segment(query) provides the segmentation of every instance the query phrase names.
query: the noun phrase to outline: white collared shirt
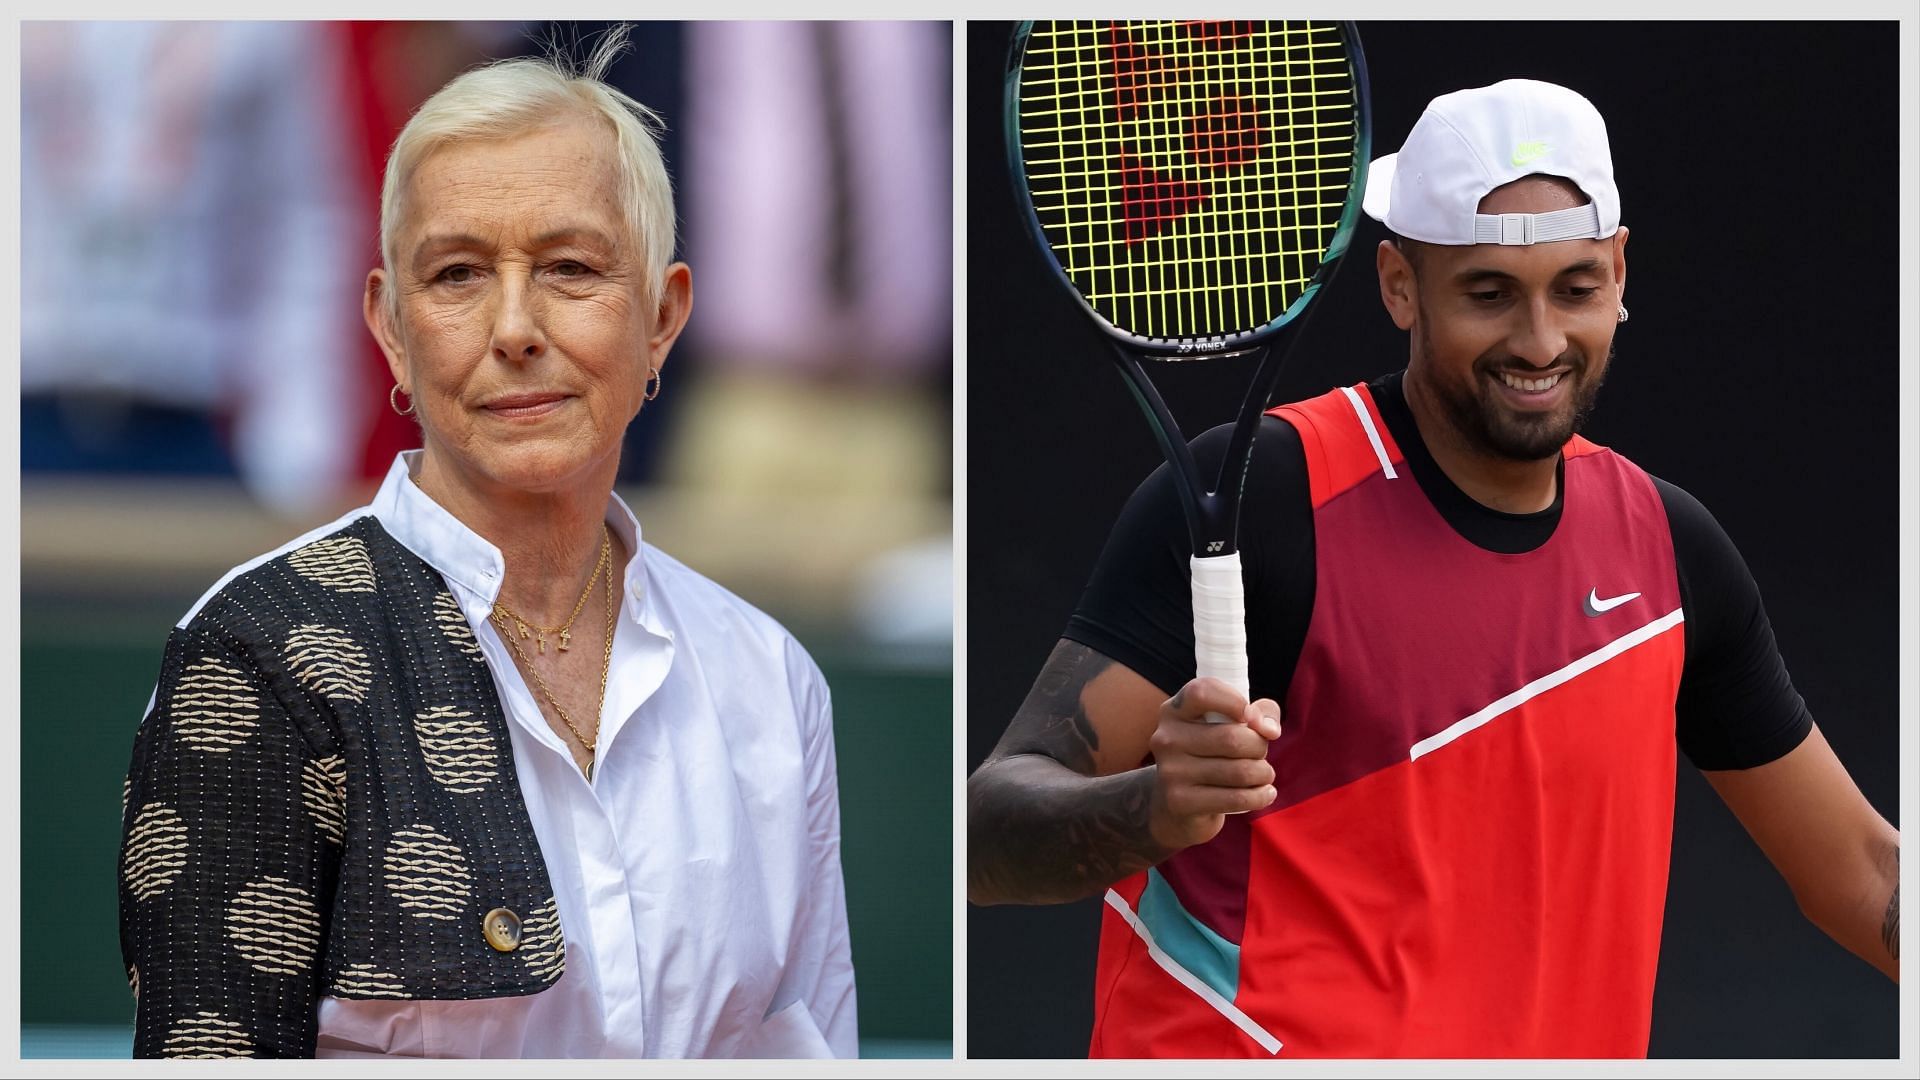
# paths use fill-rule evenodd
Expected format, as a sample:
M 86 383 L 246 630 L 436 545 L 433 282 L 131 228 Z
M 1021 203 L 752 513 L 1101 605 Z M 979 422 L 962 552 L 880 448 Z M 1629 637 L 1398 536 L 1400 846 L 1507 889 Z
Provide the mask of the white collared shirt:
M 489 617 L 505 568 L 500 552 L 423 493 L 408 475 L 416 451 L 399 456 L 371 505 L 347 516 L 375 515 L 387 532 L 445 577 L 483 651 L 507 718 L 518 782 L 555 891 L 566 944 L 566 972 L 556 985 L 535 995 L 464 1001 L 320 1000 L 318 1056 L 531 1057 L 854 1057 L 857 1049 L 854 986 L 839 853 L 839 823 L 830 703 L 824 679 L 802 648 L 772 619 L 654 548 L 642 547 L 639 523 L 618 496 L 610 498 L 605 519 L 629 549 L 591 784 L 544 717 Z M 284 548 L 339 528 L 346 518 Z

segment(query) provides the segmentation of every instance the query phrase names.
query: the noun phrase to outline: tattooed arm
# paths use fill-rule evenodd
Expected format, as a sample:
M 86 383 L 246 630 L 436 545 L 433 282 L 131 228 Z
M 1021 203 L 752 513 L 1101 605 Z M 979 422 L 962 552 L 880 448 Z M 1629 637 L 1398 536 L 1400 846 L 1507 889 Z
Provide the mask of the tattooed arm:
M 1898 981 L 1899 917 L 1898 889 L 1899 833 L 1864 799 L 1816 726 L 1797 748 L 1773 762 L 1750 769 L 1705 772 L 1707 778 L 1788 883 L 1803 914 L 1837 942 Z
M 1082 644 L 1060 641 L 999 744 L 968 780 L 969 898 L 976 903 L 1052 903 L 1079 900 L 1218 832 L 1225 813 L 1262 807 L 1274 798 L 1272 769 L 1265 760 L 1267 742 L 1279 734 L 1278 707 L 1268 699 L 1250 705 L 1216 680 L 1195 680 L 1169 700 L 1141 675 Z M 1240 723 L 1207 725 L 1203 717 L 1210 710 L 1242 718 Z

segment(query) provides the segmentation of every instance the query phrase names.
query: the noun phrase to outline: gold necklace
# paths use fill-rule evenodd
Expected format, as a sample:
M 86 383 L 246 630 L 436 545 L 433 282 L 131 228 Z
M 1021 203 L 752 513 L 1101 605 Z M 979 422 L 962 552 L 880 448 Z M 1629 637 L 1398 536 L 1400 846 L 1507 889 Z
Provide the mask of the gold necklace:
M 587 752 L 590 758 L 583 770 L 586 780 L 592 780 L 598 733 L 597 729 L 600 713 L 603 709 L 609 672 L 614 629 L 611 579 L 609 579 L 604 605 L 605 613 L 605 642 L 598 703 L 594 712 L 596 729 L 594 738 L 590 739 L 577 727 L 533 665 L 531 658 L 506 630 L 505 617 L 497 604 L 494 619 L 501 630 L 501 636 L 507 642 L 558 716 Z M 607 561 L 607 538 L 603 530 L 602 565 Z
M 559 626 L 546 627 L 523 618 L 496 600 L 494 614 L 497 621 L 503 615 L 512 621 L 522 640 L 528 637 L 530 627 L 537 641 L 539 653 L 545 655 L 547 634 L 558 634 L 558 651 L 568 651 L 570 647 L 570 630 L 602 573 L 608 568 L 610 549 L 609 535 L 603 523 L 603 539 L 593 573 L 566 621 Z M 502 621 L 503 635 L 506 626 Z

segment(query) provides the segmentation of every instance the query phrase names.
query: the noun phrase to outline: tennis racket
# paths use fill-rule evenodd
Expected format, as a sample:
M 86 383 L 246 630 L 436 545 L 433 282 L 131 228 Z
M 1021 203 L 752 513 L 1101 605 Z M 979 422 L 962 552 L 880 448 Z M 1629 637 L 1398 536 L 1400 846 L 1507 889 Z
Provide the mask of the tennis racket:
M 1354 24 L 1330 22 L 1063 21 L 1021 23 L 1015 32 L 1004 91 L 1013 184 L 1032 236 L 1064 288 L 1112 343 L 1115 360 L 1172 470 L 1189 531 L 1197 674 L 1223 680 L 1250 697 L 1237 526 L 1253 438 L 1282 366 L 1274 341 L 1288 325 L 1303 325 L 1315 294 L 1335 273 L 1358 221 L 1370 148 L 1370 116 L 1365 61 Z M 1174 418 L 1146 373 L 1145 362 L 1199 359 L 1241 364 L 1254 371 L 1217 475 L 1202 477 Z

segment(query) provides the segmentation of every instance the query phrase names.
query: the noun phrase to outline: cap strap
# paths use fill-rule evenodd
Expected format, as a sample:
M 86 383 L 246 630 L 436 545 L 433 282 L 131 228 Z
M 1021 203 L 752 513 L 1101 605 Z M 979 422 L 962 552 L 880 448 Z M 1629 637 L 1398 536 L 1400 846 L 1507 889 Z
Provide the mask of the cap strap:
M 1495 215 L 1475 214 L 1474 244 L 1494 243 L 1511 246 L 1551 242 L 1579 238 L 1598 238 L 1600 230 L 1599 214 L 1596 205 L 1590 203 L 1580 206 L 1542 214 L 1507 214 Z

